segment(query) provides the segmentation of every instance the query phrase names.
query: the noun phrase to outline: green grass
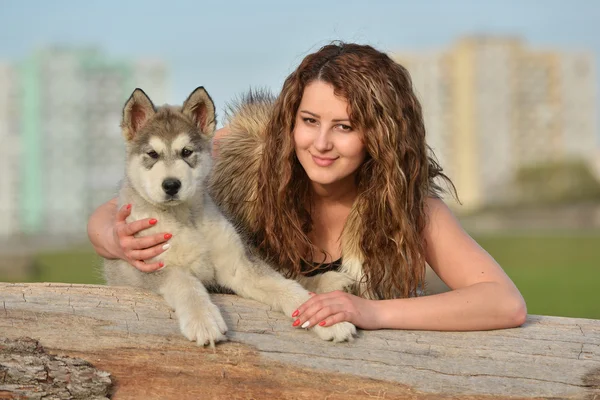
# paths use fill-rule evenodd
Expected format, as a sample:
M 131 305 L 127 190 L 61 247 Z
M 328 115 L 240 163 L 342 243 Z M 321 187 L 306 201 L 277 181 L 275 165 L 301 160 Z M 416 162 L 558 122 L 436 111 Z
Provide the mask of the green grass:
M 475 239 L 496 259 L 519 288 L 526 300 L 529 314 L 536 314 L 600 319 L 600 249 L 600 232 L 580 233 L 550 234 L 546 233 L 476 236 Z M 88 248 L 64 252 L 51 252 L 35 255 L 33 274 L 27 281 L 35 282 L 102 283 L 100 268 L 101 259 Z
M 92 250 L 73 250 L 71 251 L 39 253 L 34 259 L 33 275 L 30 282 L 51 282 L 103 284 L 101 269 L 101 258 L 95 254 Z
M 600 319 L 600 252 L 597 248 L 600 244 L 600 233 L 578 234 L 566 234 L 504 235 L 484 236 L 476 237 L 477 241 L 496 259 L 519 288 L 527 303 L 529 314 L 537 314 Z

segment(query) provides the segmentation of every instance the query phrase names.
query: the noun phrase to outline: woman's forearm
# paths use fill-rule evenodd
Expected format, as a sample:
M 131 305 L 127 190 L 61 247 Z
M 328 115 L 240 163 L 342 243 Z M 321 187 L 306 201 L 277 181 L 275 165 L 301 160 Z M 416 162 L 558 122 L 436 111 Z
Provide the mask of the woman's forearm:
M 427 330 L 458 331 L 483 330 L 509 328 L 522 325 L 526 318 L 526 306 L 522 297 L 516 288 L 494 282 L 481 282 L 471 286 L 435 295 L 404 299 L 399 299 L 376 301 L 372 303 L 374 310 L 380 317 L 379 324 L 381 328 Z
M 110 259 L 119 258 L 114 249 L 114 237 L 112 232 L 113 224 L 117 211 L 117 199 L 112 199 L 112 200 L 99 206 L 89 218 L 87 229 L 89 239 L 98 255 Z

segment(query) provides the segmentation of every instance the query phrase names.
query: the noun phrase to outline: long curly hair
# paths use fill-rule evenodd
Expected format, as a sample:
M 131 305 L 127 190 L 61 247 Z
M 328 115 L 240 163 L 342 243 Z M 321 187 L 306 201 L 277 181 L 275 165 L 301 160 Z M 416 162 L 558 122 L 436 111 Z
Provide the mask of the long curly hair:
M 305 87 L 313 81 L 321 81 L 332 85 L 335 94 L 348 101 L 351 126 L 363 132 L 367 156 L 356 175 L 358 194 L 353 207 L 359 212 L 363 222 L 358 233 L 364 258 L 363 269 L 365 284 L 372 296 L 379 298 L 407 297 L 416 295 L 425 275 L 425 246 L 423 234 L 426 223 L 426 200 L 428 196 L 439 196 L 443 190 L 434 180 L 441 177 L 456 192 L 452 182 L 442 171 L 426 142 L 421 106 L 414 93 L 408 71 L 385 54 L 370 46 L 335 42 L 304 58 L 300 65 L 285 81 L 265 133 L 265 144 L 259 169 L 257 207 L 259 212 L 256 236 L 259 251 L 292 277 L 302 274 L 302 266 L 308 255 L 320 253 L 307 237 L 313 227 L 310 212 L 311 197 L 310 182 L 296 156 L 293 135 L 296 116 Z

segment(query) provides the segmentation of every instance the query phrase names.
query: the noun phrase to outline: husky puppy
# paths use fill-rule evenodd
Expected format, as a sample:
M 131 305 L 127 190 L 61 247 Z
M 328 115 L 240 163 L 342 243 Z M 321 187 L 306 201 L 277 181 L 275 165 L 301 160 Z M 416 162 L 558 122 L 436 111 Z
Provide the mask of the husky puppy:
M 164 106 L 155 107 L 149 97 L 140 89 L 136 89 L 124 106 L 121 126 L 126 145 L 126 172 L 120 188 L 119 204 L 133 204 L 130 220 L 152 217 L 158 219 L 158 225 L 142 231 L 142 235 L 166 231 L 173 234 L 169 249 L 155 258 L 165 264 L 161 270 L 149 274 L 141 272 L 122 260 L 105 260 L 104 267 L 107 284 L 135 286 L 159 292 L 176 312 L 182 332 L 188 339 L 204 345 L 226 340 L 227 327 L 217 306 L 212 303 L 206 287 L 219 286 L 229 289 L 241 296 L 262 302 L 290 316 L 294 310 L 310 297 L 307 291 L 296 281 L 285 278 L 254 255 L 244 244 L 236 230 L 219 210 L 209 195 L 205 183 L 211 167 L 210 140 L 215 129 L 215 108 L 212 100 L 202 86 L 193 91 L 181 107 Z M 351 339 L 356 332 L 352 324 L 345 322 L 328 327 L 314 326 L 313 330 L 324 340 L 343 341 Z

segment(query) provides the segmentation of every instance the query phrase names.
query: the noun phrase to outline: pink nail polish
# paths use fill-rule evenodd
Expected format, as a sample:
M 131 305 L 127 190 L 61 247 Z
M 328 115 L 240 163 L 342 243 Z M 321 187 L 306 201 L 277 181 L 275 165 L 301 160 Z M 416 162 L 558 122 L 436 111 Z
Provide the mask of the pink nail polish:
M 298 319 L 294 321 L 293 326 L 295 327 L 299 325 L 300 324 L 300 320 Z
M 326 324 L 326 322 L 324 321 L 322 321 L 318 324 L 321 326 L 325 326 Z
M 150 219 L 149 222 L 150 225 L 155 225 L 157 223 L 157 219 Z
M 295 310 L 292 315 L 292 318 L 297 317 L 299 315 L 299 311 L 297 310 Z

